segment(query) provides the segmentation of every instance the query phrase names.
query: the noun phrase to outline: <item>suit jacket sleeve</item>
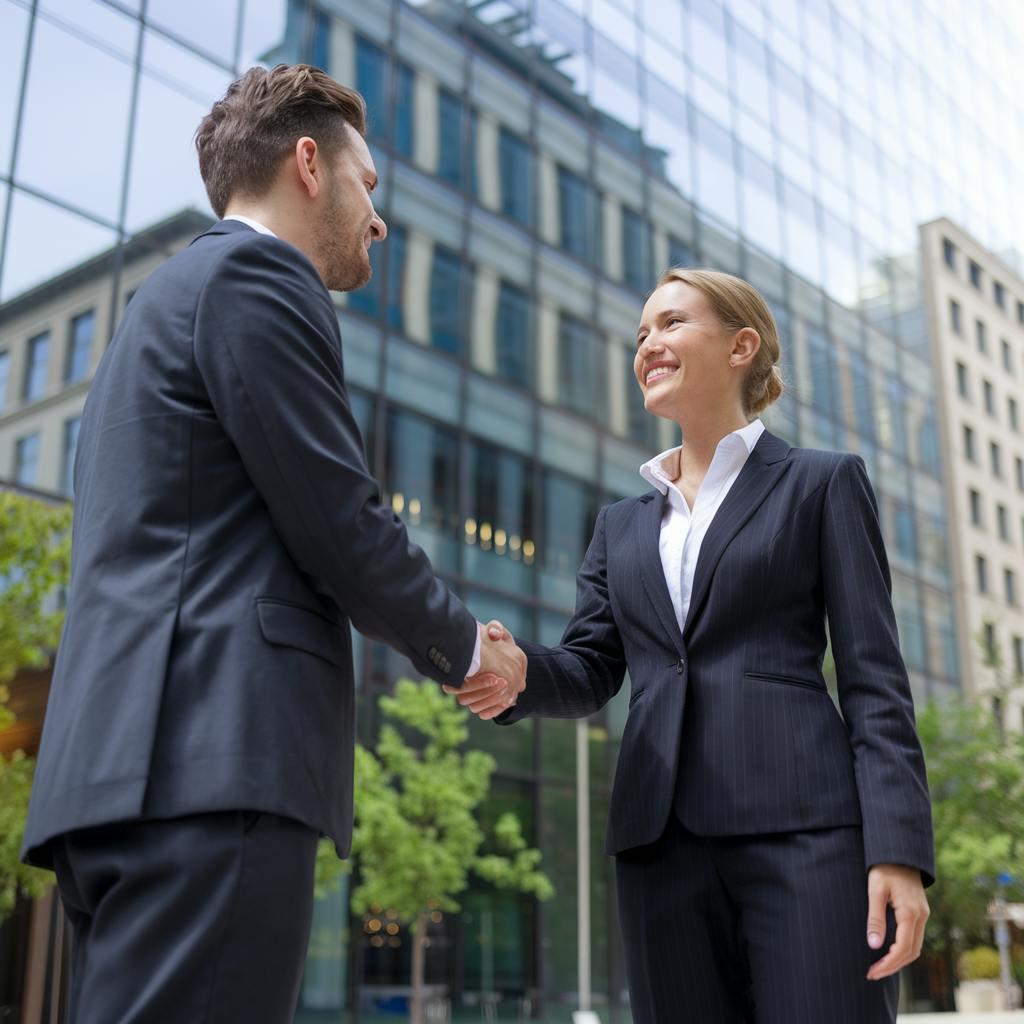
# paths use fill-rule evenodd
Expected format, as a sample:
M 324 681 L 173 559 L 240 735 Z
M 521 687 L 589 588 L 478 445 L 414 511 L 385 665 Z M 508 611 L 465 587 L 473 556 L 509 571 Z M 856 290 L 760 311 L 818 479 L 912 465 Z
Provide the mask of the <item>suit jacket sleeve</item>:
M 493 719 L 498 724 L 507 725 L 529 716 L 560 718 L 584 718 L 602 707 L 618 692 L 627 667 L 619 632 L 614 620 L 608 592 L 605 521 L 607 509 L 603 508 L 598 516 L 593 537 L 577 577 L 576 608 L 558 647 L 552 648 L 526 641 L 516 641 L 528 656 L 527 683 L 515 706 Z
M 301 571 L 334 599 L 361 632 L 389 644 L 410 659 L 417 670 L 439 682 L 460 687 L 473 655 L 477 629 L 473 616 L 434 574 L 425 553 L 411 542 L 401 521 L 380 500 L 379 489 L 366 464 L 362 440 L 351 410 L 344 381 L 339 332 L 331 299 L 311 264 L 286 242 L 258 234 L 232 246 L 211 270 L 198 303 L 194 336 L 195 360 L 217 416 L 230 437 L 283 542 Z
M 930 804 L 923 755 L 916 731 L 910 686 L 899 646 L 896 622 L 891 599 L 891 579 L 879 523 L 876 500 L 861 457 L 849 454 L 840 460 L 825 488 L 821 552 L 826 611 L 837 674 L 839 700 L 850 735 L 862 814 L 866 864 L 894 863 L 920 868 L 926 885 L 934 881 L 934 855 Z

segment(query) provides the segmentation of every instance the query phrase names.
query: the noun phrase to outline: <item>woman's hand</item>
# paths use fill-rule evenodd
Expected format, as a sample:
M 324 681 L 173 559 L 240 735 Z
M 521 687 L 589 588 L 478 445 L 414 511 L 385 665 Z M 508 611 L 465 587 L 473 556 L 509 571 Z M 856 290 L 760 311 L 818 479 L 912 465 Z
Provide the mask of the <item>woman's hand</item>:
M 922 949 L 925 927 L 930 911 L 919 870 L 904 865 L 882 864 L 871 867 L 868 877 L 869 910 L 868 917 L 868 946 L 875 950 L 882 948 L 886 931 L 886 907 L 892 905 L 896 921 L 895 940 L 886 955 L 873 964 L 867 975 L 868 980 L 880 980 L 895 973 L 918 958 Z

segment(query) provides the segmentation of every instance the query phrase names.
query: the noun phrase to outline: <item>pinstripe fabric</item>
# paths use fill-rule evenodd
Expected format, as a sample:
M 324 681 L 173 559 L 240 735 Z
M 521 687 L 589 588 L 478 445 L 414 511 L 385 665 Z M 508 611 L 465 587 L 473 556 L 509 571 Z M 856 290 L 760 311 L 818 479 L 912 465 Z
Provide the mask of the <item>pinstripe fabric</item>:
M 731 838 L 694 836 L 673 819 L 656 843 L 620 854 L 616 861 L 617 892 L 634 1024 L 890 1024 L 895 1021 L 899 980 L 866 981 L 868 968 L 883 952 L 869 950 L 865 938 L 867 900 L 860 828 L 852 827 L 797 833 Z M 895 935 L 892 918 L 886 947 Z
M 521 641 L 529 659 L 527 686 L 514 707 L 494 721 L 506 725 L 528 716 L 583 717 L 602 707 L 619 689 L 628 666 L 632 691 L 609 810 L 607 850 L 612 855 L 654 842 L 662 835 L 673 808 L 688 830 L 704 836 L 735 836 L 863 825 L 864 865 L 897 862 L 920 868 L 928 884 L 934 875 L 930 804 L 906 672 L 899 652 L 888 568 L 872 491 L 861 458 L 848 454 L 793 448 L 766 430 L 760 438 L 711 525 L 701 547 L 687 620 L 680 634 L 660 563 L 658 543 L 664 496 L 654 492 L 603 508 L 577 582 L 577 608 L 557 649 Z M 833 642 L 842 717 L 827 695 L 821 669 L 826 643 L 826 614 Z

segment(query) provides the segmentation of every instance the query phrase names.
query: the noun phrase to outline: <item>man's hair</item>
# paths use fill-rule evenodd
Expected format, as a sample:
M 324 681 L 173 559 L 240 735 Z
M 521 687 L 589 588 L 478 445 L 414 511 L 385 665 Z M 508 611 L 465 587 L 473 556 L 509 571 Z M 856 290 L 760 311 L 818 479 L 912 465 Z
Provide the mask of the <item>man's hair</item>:
M 320 69 L 305 64 L 279 65 L 269 71 L 255 66 L 230 85 L 224 97 L 215 103 L 194 134 L 201 174 L 214 212 L 221 218 L 232 196 L 261 197 L 269 191 L 280 169 L 281 163 L 293 150 L 298 138 L 311 136 L 330 158 L 346 145 L 347 125 L 363 136 L 366 130 L 366 107 L 361 94 L 336 82 Z

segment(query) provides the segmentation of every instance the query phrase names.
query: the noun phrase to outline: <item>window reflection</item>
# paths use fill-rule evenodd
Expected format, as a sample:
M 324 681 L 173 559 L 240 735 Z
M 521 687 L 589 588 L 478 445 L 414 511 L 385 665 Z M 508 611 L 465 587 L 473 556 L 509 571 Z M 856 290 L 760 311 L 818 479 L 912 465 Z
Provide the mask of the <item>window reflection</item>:
M 600 211 L 599 198 L 595 189 L 579 175 L 559 165 L 558 176 L 560 223 L 560 239 L 562 248 L 584 261 L 596 261 L 599 251 L 600 229 L 599 225 Z
M 462 260 L 459 254 L 437 244 L 434 248 L 430 287 L 430 304 L 431 346 L 457 356 L 462 351 L 463 319 L 468 288 Z
M 495 333 L 497 363 L 496 375 L 524 388 L 528 382 L 529 324 L 529 296 L 524 290 L 503 280 L 500 286 L 496 318 Z
M 531 224 L 531 161 L 529 148 L 526 142 L 502 125 L 499 137 L 499 154 L 501 189 L 501 209 L 504 214 L 525 225 Z
M 554 471 L 545 471 L 543 479 L 543 495 L 542 598 L 546 603 L 569 608 L 573 606 L 575 589 L 574 580 L 590 541 L 596 513 L 596 496 L 591 486 Z
M 407 524 L 411 536 L 427 553 L 437 568 L 454 572 L 457 567 L 457 540 L 460 526 L 457 503 L 458 461 L 457 435 L 452 431 L 416 414 L 393 408 L 388 416 L 386 481 L 392 508 Z
M 372 244 L 370 249 L 370 259 L 373 275 L 367 284 L 348 295 L 348 307 L 375 319 L 380 316 L 382 305 L 386 302 L 386 315 L 388 326 L 399 331 L 404 330 L 404 321 L 402 300 L 407 246 L 407 232 L 401 225 L 390 225 L 386 241 Z
M 530 569 L 536 557 L 533 511 L 533 490 L 530 463 L 522 457 L 480 441 L 472 441 L 470 445 L 470 476 L 472 492 L 470 515 L 464 525 L 464 555 L 466 576 L 524 594 L 530 591 Z
M 562 312 L 559 327 L 558 366 L 558 403 L 582 415 L 592 415 L 597 394 L 598 366 L 595 336 L 588 324 L 568 314 Z
M 50 331 L 45 331 L 29 339 L 26 349 L 26 356 L 22 395 L 23 401 L 28 402 L 40 399 L 44 394 L 46 390 L 48 366 L 50 347 Z
M 95 310 L 89 310 L 73 318 L 65 363 L 64 381 L 67 385 L 84 379 L 88 371 L 92 345 L 95 334 Z

